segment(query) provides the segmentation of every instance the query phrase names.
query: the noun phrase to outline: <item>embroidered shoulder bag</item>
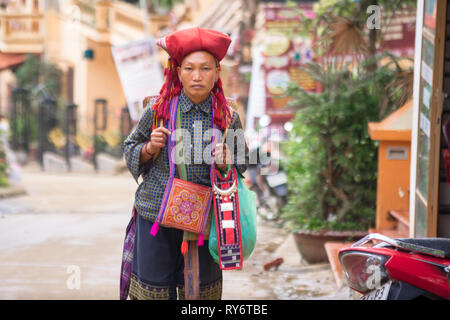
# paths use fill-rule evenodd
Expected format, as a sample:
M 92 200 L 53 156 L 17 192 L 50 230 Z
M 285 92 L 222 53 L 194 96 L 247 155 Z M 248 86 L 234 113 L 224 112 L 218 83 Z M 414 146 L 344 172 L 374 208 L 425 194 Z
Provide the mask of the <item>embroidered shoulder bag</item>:
M 168 128 L 171 133 L 166 142 L 169 162 L 169 178 L 163 196 L 162 202 L 157 219 L 153 225 L 150 233 L 154 236 L 157 234 L 159 225 L 179 229 L 197 234 L 199 234 L 199 243 L 203 242 L 203 234 L 210 210 L 212 199 L 212 188 L 207 186 L 197 184 L 181 179 L 175 177 L 176 164 L 173 158 L 174 152 L 176 152 L 176 143 L 181 141 L 180 137 L 172 138 L 172 134 L 177 134 L 176 128 L 180 126 L 180 115 L 178 111 L 178 105 L 179 95 L 172 99 L 170 106 L 170 119 L 168 124 Z M 184 161 L 178 161 L 181 170 L 185 172 Z M 213 167 L 211 164 L 211 172 Z

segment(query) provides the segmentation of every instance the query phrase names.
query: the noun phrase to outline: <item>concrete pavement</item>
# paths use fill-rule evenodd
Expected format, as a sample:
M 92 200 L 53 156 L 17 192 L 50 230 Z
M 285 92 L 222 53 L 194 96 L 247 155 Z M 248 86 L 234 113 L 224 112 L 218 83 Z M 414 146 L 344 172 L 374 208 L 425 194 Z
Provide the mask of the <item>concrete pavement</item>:
M 125 172 L 115 175 L 107 174 L 57 173 L 41 172 L 37 164 L 30 164 L 23 168 L 22 180 L 28 195 L 0 199 L 0 299 L 118 299 L 120 267 L 124 232 L 130 217 L 134 195 L 137 185 L 129 173 Z M 247 299 L 351 299 L 347 288 L 337 290 L 329 264 L 309 265 L 303 263 L 295 247 L 292 236 L 281 229 L 259 220 L 257 246 L 251 258 L 245 262 L 243 270 L 224 272 L 224 282 L 223 299 L 238 300 Z M 263 271 L 263 264 L 281 256 L 285 262 L 276 270 Z
M 61 173 L 57 174 L 41 172 L 35 164 L 24 168 L 22 179 L 28 195 L 0 200 L 0 299 L 117 299 L 122 245 L 125 229 L 129 219 L 136 183 L 125 174 L 117 176 Z

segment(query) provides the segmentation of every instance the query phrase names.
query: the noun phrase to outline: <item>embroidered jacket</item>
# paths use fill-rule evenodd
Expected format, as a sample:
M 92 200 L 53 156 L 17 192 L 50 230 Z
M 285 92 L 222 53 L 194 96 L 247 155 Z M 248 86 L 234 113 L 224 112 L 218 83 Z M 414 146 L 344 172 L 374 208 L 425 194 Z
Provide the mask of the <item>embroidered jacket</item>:
M 152 99 L 144 107 L 144 111 L 136 127 L 123 143 L 127 166 L 139 186 L 135 194 L 135 201 L 134 205 L 138 213 L 152 222 L 156 220 L 162 200 L 164 191 L 169 177 L 169 165 L 166 147 L 162 148 L 157 158 L 146 163 L 140 163 L 141 151 L 146 142 L 150 140 L 154 113 L 152 106 L 156 100 Z M 187 178 L 191 182 L 204 185 L 211 186 L 210 177 L 210 165 L 212 125 L 212 119 L 211 106 L 212 100 L 211 96 L 206 100 L 198 105 L 194 105 L 182 90 L 179 100 L 179 104 L 181 119 L 181 129 L 183 129 L 183 148 Z M 232 155 L 232 161 L 237 171 L 242 174 L 248 167 L 248 147 L 243 132 L 239 114 L 233 110 L 232 120 L 228 129 L 226 142 L 229 150 L 233 150 Z M 139 184 L 138 177 L 143 176 L 143 181 Z M 175 174 L 179 179 L 178 172 Z

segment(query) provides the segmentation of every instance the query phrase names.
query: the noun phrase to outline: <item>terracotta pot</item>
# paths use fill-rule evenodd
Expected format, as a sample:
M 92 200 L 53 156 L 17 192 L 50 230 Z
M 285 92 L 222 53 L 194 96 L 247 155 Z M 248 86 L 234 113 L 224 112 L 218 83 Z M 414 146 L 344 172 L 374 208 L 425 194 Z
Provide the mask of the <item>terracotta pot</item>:
M 315 232 L 303 230 L 294 233 L 295 242 L 298 250 L 303 259 L 309 263 L 313 264 L 314 263 L 327 262 L 328 258 L 324 246 L 325 242 L 331 241 L 340 242 L 355 242 L 367 235 L 367 232 L 355 231 L 337 231 Z

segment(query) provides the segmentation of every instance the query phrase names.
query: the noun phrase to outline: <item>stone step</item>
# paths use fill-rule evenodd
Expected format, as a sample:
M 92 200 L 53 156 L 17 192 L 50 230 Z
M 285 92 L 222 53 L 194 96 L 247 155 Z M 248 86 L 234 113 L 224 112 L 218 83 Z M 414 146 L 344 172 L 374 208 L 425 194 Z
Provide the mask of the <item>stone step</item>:
M 124 158 L 117 158 L 105 153 L 99 153 L 97 156 L 97 171 L 101 173 L 116 173 L 122 171 L 126 164 Z M 43 157 L 43 162 L 44 170 L 50 172 L 68 172 L 69 168 L 65 158 L 57 154 L 50 152 L 44 152 Z M 70 158 L 70 171 L 74 172 L 89 173 L 95 173 L 95 169 L 93 163 L 89 162 L 85 160 L 80 156 L 74 156 Z
M 396 228 L 401 237 L 409 237 L 410 224 L 409 221 L 409 211 L 407 210 L 399 211 L 401 210 L 392 210 L 388 212 L 397 222 Z
M 98 172 L 107 173 L 114 173 L 118 171 L 124 164 L 124 158 L 117 158 L 105 153 L 99 153 L 97 156 L 97 166 Z
M 68 171 L 68 167 L 67 163 L 65 159 L 59 155 L 52 152 L 44 152 L 43 155 L 43 165 L 44 171 L 51 172 L 66 172 Z
M 338 289 L 342 288 L 343 282 L 343 274 L 341 265 L 339 260 L 338 253 L 339 255 L 339 250 L 350 247 L 354 242 L 326 242 L 324 245 L 328 258 L 333 274 Z
M 71 157 L 70 160 L 71 171 L 73 172 L 88 173 L 94 173 L 95 171 L 93 164 L 83 159 L 79 156 L 75 156 L 77 157 Z
M 409 210 L 390 210 L 389 213 L 392 217 L 396 219 L 399 223 L 403 224 L 408 227 L 409 227 L 410 223 L 409 222 Z

